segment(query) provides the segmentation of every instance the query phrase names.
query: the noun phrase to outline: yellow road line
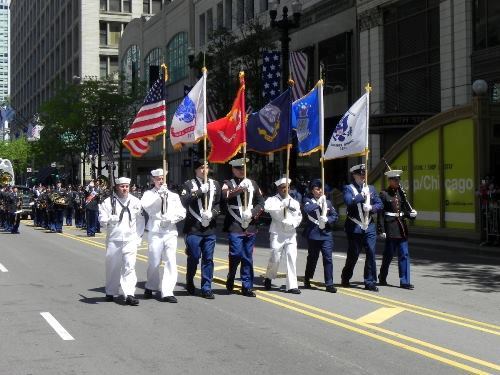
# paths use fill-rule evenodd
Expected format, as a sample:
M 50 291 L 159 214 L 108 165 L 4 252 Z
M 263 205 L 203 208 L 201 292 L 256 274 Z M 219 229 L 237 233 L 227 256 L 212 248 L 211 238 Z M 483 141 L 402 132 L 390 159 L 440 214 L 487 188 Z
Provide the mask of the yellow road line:
M 224 265 L 220 266 L 214 267 L 214 271 L 218 271 L 227 269 L 230 267 L 227 265 Z
M 369 324 L 380 324 L 404 311 L 404 309 L 396 307 L 383 307 L 376 310 L 357 319 L 357 321 Z

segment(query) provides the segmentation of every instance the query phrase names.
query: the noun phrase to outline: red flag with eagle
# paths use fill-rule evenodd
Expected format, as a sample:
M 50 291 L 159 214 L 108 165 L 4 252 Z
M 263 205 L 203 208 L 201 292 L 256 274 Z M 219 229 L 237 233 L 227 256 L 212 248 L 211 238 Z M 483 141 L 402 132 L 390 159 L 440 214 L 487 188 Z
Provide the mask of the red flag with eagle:
M 246 143 L 246 127 L 245 94 L 245 86 L 244 73 L 240 71 L 239 78 L 240 86 L 230 112 L 223 118 L 207 124 L 207 132 L 208 138 L 211 143 L 211 150 L 207 160 L 213 163 L 225 163 L 238 153 L 239 149 Z

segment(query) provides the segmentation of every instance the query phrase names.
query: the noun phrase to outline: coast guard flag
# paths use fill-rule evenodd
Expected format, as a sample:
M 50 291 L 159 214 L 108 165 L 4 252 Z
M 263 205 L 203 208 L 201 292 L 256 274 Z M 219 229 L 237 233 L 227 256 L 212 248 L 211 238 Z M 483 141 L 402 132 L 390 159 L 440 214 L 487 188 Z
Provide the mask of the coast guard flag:
M 170 138 L 174 149 L 180 149 L 184 143 L 194 143 L 205 137 L 206 121 L 206 102 L 205 98 L 206 86 L 206 78 L 207 74 L 204 70 L 203 75 L 193 88 L 189 92 L 185 97 L 177 109 L 173 117 L 170 129 Z
M 315 88 L 306 95 L 293 103 L 292 108 L 292 127 L 296 132 L 298 143 L 298 151 L 300 156 L 305 156 L 319 150 L 321 147 L 320 128 L 321 130 L 321 113 L 323 112 L 320 106 L 320 83 Z
M 248 119 L 247 126 L 247 148 L 251 151 L 265 154 L 269 154 L 282 149 L 291 144 L 290 123 L 291 95 L 291 89 L 287 89 L 285 92 L 269 103 L 259 111 L 251 114 Z
M 368 94 L 365 93 L 362 97 L 355 102 L 344 115 L 336 126 L 333 133 L 324 156 L 325 159 L 332 159 L 364 154 L 368 147 L 366 134 L 368 129 L 367 113 L 367 106 Z

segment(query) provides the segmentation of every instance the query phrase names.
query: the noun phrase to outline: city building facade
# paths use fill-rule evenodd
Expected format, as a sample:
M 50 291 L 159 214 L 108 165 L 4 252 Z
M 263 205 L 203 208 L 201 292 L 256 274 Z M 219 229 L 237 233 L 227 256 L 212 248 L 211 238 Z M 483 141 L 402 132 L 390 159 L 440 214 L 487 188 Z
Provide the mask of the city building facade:
M 9 9 L 7 0 L 0 0 L 0 104 L 3 104 L 9 95 L 9 71 L 10 67 L 9 60 Z

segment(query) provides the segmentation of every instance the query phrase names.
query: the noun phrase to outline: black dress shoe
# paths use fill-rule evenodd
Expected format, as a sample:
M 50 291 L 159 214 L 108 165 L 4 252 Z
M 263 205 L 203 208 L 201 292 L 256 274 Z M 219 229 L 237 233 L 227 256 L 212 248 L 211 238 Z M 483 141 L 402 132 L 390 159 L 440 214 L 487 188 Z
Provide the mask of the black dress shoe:
M 165 302 L 172 303 L 176 303 L 178 302 L 175 296 L 167 296 L 163 298 L 164 303 Z
M 134 306 L 140 305 L 139 304 L 139 300 L 133 296 L 129 295 L 130 296 L 127 296 L 125 301 L 127 305 Z
M 230 292 L 232 292 L 234 288 L 234 278 L 232 278 L 228 277 L 226 281 L 226 289 Z
M 215 299 L 215 297 L 212 291 L 210 290 L 206 291 L 202 291 L 201 296 L 202 298 L 209 299 Z
M 115 296 L 111 295 L 106 294 L 105 300 L 107 301 L 105 302 L 113 302 L 114 298 L 114 297 Z
M 301 293 L 300 289 L 296 288 L 292 288 L 294 289 L 290 289 L 286 292 L 288 293 L 295 294 L 301 294 Z
M 378 287 L 374 284 L 368 284 L 370 285 L 365 285 L 365 290 L 374 291 L 372 292 L 377 292 L 379 291 Z
M 189 281 L 186 285 L 186 289 L 188 293 L 188 294 L 193 295 L 195 295 L 196 291 L 196 289 L 193 283 L 189 283 Z
M 242 292 L 241 292 L 243 296 L 250 297 L 256 297 L 256 295 L 254 291 L 252 291 L 254 290 L 250 288 L 248 289 L 242 288 Z
M 144 293 L 144 298 L 147 299 L 151 299 L 153 296 L 153 291 L 147 288 L 145 288 Z
M 272 280 L 268 278 L 265 278 L 264 282 L 264 286 L 266 290 L 270 290 L 272 285 Z
M 404 289 L 412 290 L 414 289 L 414 285 L 412 284 L 400 284 L 400 287 Z
M 304 283 L 303 281 L 304 288 L 309 289 L 313 288 L 311 286 L 310 279 L 306 278 L 304 278 Z
M 326 291 L 330 293 L 337 293 L 337 289 L 336 287 L 332 285 L 328 285 L 327 287 L 326 285 Z
M 346 288 L 350 288 L 351 286 L 350 282 L 348 281 L 350 280 L 341 280 L 341 286 Z
M 388 284 L 386 280 L 384 279 L 379 279 L 379 283 L 377 283 L 381 286 L 388 286 Z

